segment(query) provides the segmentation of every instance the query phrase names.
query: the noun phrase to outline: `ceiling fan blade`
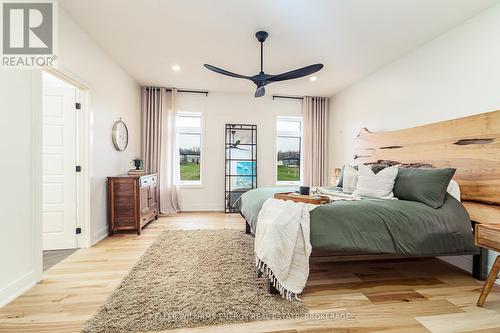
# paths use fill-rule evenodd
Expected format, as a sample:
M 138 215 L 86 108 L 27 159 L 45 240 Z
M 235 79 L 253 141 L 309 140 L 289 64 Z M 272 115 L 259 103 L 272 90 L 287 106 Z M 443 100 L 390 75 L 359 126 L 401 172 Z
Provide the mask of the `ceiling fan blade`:
M 250 79 L 251 81 L 251 78 L 250 77 L 235 73 L 219 68 L 208 64 L 204 64 L 204 67 L 214 72 L 224 75 L 237 78 Z
M 267 81 L 273 82 L 294 79 L 310 75 L 322 69 L 323 68 L 323 64 L 314 64 L 309 66 L 308 66 L 287 72 L 281 74 L 273 75 L 267 78 Z
M 263 86 L 259 86 L 261 87 L 258 87 L 255 93 L 255 97 L 261 97 L 265 95 L 265 87 Z

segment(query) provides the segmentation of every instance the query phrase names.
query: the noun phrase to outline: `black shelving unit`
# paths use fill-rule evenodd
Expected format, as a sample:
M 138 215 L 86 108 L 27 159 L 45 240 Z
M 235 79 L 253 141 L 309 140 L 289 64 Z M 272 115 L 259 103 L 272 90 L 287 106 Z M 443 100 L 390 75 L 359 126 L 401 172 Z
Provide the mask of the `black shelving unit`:
M 234 207 L 234 203 L 238 200 L 241 195 L 247 191 L 257 187 L 257 126 L 244 124 L 226 124 L 225 129 L 225 213 L 239 212 L 238 208 Z

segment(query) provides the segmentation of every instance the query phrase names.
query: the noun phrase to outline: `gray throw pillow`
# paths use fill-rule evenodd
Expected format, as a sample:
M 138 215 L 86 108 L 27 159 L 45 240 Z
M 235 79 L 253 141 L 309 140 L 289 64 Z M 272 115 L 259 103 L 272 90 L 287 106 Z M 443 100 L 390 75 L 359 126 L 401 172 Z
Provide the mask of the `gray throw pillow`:
M 343 184 L 344 172 L 345 167 L 349 165 L 344 165 L 342 168 L 341 173 L 339 177 L 339 178 L 338 182 L 337 187 L 343 188 Z M 356 166 L 358 165 L 354 166 L 354 169 L 358 170 L 358 166 Z
M 345 165 L 344 168 L 343 184 L 342 191 L 345 193 L 353 193 L 356 189 L 357 184 L 358 180 L 358 176 L 359 172 L 357 167 L 353 167 L 349 165 Z
M 374 163 L 375 164 L 370 164 L 371 168 L 374 172 L 376 174 L 382 170 L 387 167 L 387 165 Z M 341 174 L 340 174 L 337 186 L 342 188 L 343 186 L 344 169 L 345 165 L 344 165 L 341 170 Z M 358 166 L 354 166 L 355 169 L 358 170 Z
M 341 170 L 341 171 L 338 182 L 337 187 L 343 188 L 341 187 L 343 187 L 343 183 L 344 169 L 345 165 L 344 165 Z
M 405 200 L 421 202 L 433 208 L 438 208 L 442 206 L 447 192 L 447 188 L 455 172 L 454 168 L 432 169 L 406 168 L 399 168 L 393 191 L 395 197 L 401 200 Z

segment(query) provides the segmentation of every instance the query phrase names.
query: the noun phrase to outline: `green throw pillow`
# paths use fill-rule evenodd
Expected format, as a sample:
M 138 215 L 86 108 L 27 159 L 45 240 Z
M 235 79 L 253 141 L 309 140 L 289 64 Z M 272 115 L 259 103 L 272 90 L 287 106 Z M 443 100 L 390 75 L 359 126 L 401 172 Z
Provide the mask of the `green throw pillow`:
M 433 208 L 438 208 L 443 205 L 449 183 L 455 173 L 455 169 L 451 168 L 437 169 L 400 168 L 399 168 L 393 191 L 395 197 L 402 200 L 405 200 L 421 202 Z

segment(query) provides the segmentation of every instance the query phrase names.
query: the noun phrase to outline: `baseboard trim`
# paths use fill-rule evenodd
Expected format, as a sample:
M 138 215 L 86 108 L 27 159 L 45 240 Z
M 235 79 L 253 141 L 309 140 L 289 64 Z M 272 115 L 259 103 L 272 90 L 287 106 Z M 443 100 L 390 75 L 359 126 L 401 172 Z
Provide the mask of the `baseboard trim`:
M 6 305 L 33 287 L 39 281 L 36 276 L 36 271 L 32 270 L 23 275 L 19 278 L 15 280 L 5 287 L 0 290 L 0 308 Z
M 189 207 L 183 207 L 181 211 L 182 212 L 224 212 L 224 208 L 216 207 L 199 207 L 193 206 L 195 207 L 191 207 L 187 206 Z

